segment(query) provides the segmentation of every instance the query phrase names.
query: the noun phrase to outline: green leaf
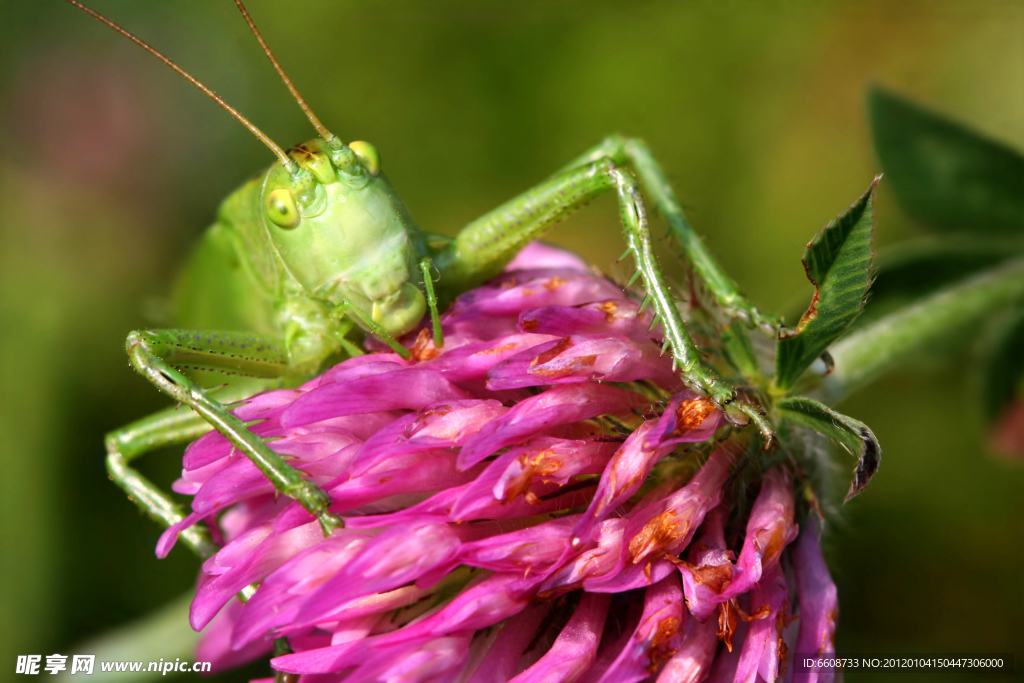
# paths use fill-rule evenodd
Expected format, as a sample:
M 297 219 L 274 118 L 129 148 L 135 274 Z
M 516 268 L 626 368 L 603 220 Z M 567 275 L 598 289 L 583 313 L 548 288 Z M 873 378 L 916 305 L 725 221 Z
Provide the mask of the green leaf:
M 790 388 L 808 366 L 824 352 L 830 344 L 843 334 L 856 317 L 861 313 L 870 283 L 873 229 L 872 220 L 873 195 L 880 178 L 876 177 L 865 193 L 846 211 L 829 224 L 808 244 L 802 260 L 808 277 L 816 289 L 813 299 L 794 331 L 782 334 L 777 344 L 775 385 L 784 390 Z
M 985 419 L 990 425 L 1000 418 L 1008 406 L 1016 398 L 1024 372 L 1024 310 L 1017 309 L 1009 318 L 1000 322 L 990 336 L 984 350 L 982 373 L 982 405 Z
M 863 491 L 879 467 L 881 456 L 881 447 L 873 432 L 864 423 L 839 413 L 816 401 L 802 397 L 792 397 L 783 399 L 776 403 L 776 409 L 783 419 L 811 429 L 834 440 L 859 459 L 850 488 L 845 499 L 849 500 Z
M 888 182 L 906 213 L 926 226 L 941 231 L 971 231 L 1005 234 L 1024 230 L 1024 156 L 957 123 L 883 90 L 873 89 L 868 96 L 875 146 Z

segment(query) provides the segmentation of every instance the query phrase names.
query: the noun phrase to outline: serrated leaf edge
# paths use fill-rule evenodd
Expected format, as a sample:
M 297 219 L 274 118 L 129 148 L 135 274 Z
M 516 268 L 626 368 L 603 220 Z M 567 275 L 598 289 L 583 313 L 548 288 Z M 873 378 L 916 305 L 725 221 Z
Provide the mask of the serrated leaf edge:
M 844 334 L 856 318 L 863 312 L 873 279 L 871 268 L 875 255 L 874 222 L 874 193 L 883 175 L 879 174 L 874 177 L 867 190 L 816 234 L 806 245 L 801 261 L 808 279 L 815 288 L 811 303 L 802 316 L 795 329 L 789 330 L 781 328 L 778 335 L 778 342 L 795 337 L 802 333 L 808 324 L 818 317 L 817 306 L 820 299 L 821 285 L 812 275 L 807 259 L 810 251 L 815 243 L 819 241 L 859 204 L 863 202 L 868 203 L 869 221 L 872 229 L 869 234 L 870 251 L 868 273 L 868 285 L 861 299 L 859 310 L 851 316 L 843 328 L 822 351 L 826 351 L 828 347 Z M 789 389 L 810 364 L 809 363 L 794 374 L 793 378 L 781 389 Z M 776 382 L 778 382 L 779 368 L 776 366 Z

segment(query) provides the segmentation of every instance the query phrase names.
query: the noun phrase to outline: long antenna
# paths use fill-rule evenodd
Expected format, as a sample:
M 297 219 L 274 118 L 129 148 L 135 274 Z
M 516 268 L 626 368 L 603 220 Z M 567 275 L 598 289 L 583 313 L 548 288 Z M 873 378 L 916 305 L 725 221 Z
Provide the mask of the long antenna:
M 297 168 L 295 162 L 289 158 L 285 151 L 257 127 L 239 112 L 228 104 L 218 95 L 168 58 L 145 42 L 97 12 L 75 0 L 66 0 L 71 4 L 80 9 L 119 33 L 147 51 L 194 85 L 218 104 L 249 130 L 275 154 L 289 172 L 294 173 Z
M 327 141 L 330 146 L 335 146 L 337 137 L 327 129 L 318 118 L 287 75 L 264 39 L 241 0 L 234 0 L 249 27 L 257 39 L 265 54 L 304 113 L 323 139 Z

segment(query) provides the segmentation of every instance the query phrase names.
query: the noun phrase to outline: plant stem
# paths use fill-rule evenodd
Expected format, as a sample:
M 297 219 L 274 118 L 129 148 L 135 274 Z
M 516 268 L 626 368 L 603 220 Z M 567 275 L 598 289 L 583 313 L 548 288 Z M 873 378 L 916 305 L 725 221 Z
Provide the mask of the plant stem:
M 823 380 L 822 389 L 827 403 L 832 404 L 900 364 L 910 355 L 935 342 L 980 322 L 999 308 L 1024 300 L 1024 259 L 1018 259 L 947 288 L 859 329 L 837 343 L 829 350 L 835 362 L 835 371 Z

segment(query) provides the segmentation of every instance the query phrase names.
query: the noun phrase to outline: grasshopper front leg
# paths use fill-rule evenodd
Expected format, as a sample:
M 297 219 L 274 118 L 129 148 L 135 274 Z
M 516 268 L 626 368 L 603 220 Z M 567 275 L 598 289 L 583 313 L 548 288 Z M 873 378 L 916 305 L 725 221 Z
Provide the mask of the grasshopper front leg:
M 719 380 L 715 373 L 700 362 L 700 355 L 687 330 L 655 257 L 647 223 L 646 212 L 636 179 L 616 165 L 613 159 L 606 157 L 565 171 L 468 225 L 440 253 L 435 262 L 441 273 L 439 285 L 445 292 L 463 291 L 495 276 L 516 252 L 571 212 L 604 192 L 615 191 L 618 198 L 625 239 L 665 333 L 667 341 L 685 384 L 702 395 L 709 396 L 722 408 L 735 401 L 735 390 Z
M 108 439 L 108 467 L 114 477 L 145 510 L 162 522 L 172 524 L 181 519 L 181 513 L 171 499 L 136 472 L 127 467 L 128 460 L 145 450 L 162 445 L 187 441 L 206 430 L 203 421 L 224 435 L 237 449 L 254 463 L 280 493 L 295 500 L 316 517 L 327 534 L 343 525 L 341 519 L 327 510 L 331 500 L 326 493 L 291 466 L 222 405 L 176 368 L 186 367 L 229 372 L 270 379 L 285 376 L 289 370 L 283 341 L 263 336 L 249 334 L 177 330 L 133 331 L 127 339 L 126 346 L 130 361 L 135 369 L 175 400 L 191 407 L 197 416 L 171 418 L 162 414 L 114 433 Z M 199 538 L 186 538 L 186 542 L 202 554 L 208 551 Z

